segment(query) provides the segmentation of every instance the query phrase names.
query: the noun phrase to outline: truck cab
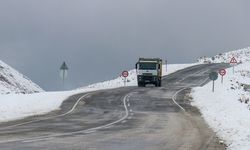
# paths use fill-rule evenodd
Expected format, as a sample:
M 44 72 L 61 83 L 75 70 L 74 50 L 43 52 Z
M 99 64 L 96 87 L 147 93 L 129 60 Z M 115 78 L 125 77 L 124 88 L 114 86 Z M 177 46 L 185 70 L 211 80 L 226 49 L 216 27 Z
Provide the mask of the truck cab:
M 137 77 L 138 85 L 139 87 L 143 87 L 147 85 L 148 84 L 153 84 L 157 87 L 159 87 L 161 86 L 162 72 L 162 60 L 159 58 L 139 58 L 139 60 L 136 64 Z

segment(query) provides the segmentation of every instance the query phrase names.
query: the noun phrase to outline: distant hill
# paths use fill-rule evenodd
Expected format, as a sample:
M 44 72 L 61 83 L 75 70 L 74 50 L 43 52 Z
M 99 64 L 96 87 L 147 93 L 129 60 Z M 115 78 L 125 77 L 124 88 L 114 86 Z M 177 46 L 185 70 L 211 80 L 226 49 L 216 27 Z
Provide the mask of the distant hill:
M 198 62 L 203 63 L 220 63 L 224 62 L 225 63 L 229 63 L 232 57 L 235 57 L 239 64 L 240 63 L 245 62 L 249 62 L 250 60 L 250 47 L 242 49 L 226 52 L 227 53 L 222 53 L 218 54 L 213 57 L 209 57 L 205 56 L 199 58 L 198 61 Z
M 39 92 L 41 92 L 43 91 L 39 86 L 34 83 L 29 79 L 25 76 L 20 73 L 5 63 L 0 60 L 0 94 L 11 94 L 15 93 L 16 94 L 20 93 L 27 94 Z

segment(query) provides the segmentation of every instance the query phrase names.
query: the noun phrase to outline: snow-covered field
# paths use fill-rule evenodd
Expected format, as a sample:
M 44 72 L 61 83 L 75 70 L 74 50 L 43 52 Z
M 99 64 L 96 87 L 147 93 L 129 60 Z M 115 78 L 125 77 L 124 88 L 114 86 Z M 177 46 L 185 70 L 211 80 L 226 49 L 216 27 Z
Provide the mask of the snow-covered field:
M 235 66 L 235 72 L 233 75 L 233 69 L 231 68 L 227 69 L 227 74 L 224 79 L 224 84 L 221 84 L 221 80 L 219 77 L 215 84 L 215 93 L 212 92 L 212 82 L 202 87 L 198 87 L 193 89 L 192 94 L 193 100 L 192 104 L 198 107 L 210 127 L 212 127 L 219 137 L 224 140 L 229 150 L 250 150 L 250 101 L 249 103 L 250 93 L 247 85 L 250 85 L 250 64 L 248 54 L 250 50 L 249 48 L 241 50 L 232 52 L 220 55 L 223 57 L 216 57 L 216 63 L 220 60 L 223 62 L 228 61 L 233 56 L 240 60 L 242 64 Z
M 55 110 L 59 109 L 62 102 L 70 96 L 74 94 L 93 91 L 104 89 L 118 88 L 124 86 L 124 81 L 122 77 L 119 77 L 116 79 L 99 83 L 93 84 L 89 86 L 70 91 L 54 92 L 44 92 L 32 94 L 14 94 L 0 95 L 0 122 L 4 122 L 22 118 L 35 115 L 40 115 Z M 196 64 L 169 64 L 166 72 L 165 68 L 162 74 L 166 75 L 187 67 L 195 65 Z M 131 69 L 128 79 L 127 77 L 128 82 L 127 82 L 126 86 L 136 86 L 137 82 L 136 75 L 136 71 Z

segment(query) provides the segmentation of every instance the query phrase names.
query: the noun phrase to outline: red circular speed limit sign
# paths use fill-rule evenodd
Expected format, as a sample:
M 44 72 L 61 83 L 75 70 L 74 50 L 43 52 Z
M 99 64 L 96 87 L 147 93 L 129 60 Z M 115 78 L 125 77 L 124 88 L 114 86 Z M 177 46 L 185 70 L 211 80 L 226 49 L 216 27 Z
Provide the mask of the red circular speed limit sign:
M 226 75 L 226 70 L 224 69 L 220 69 L 219 72 L 220 75 L 222 76 Z
M 126 76 L 127 78 L 129 74 L 128 71 L 123 71 L 122 74 L 122 76 L 126 78 Z

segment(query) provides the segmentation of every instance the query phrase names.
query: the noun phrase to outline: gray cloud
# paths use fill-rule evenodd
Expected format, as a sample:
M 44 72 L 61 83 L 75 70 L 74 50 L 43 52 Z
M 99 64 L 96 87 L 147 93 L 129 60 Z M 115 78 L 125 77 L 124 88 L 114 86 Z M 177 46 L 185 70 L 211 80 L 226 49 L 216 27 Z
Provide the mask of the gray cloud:
M 58 90 L 61 86 L 58 70 L 61 64 L 65 60 L 68 64 L 70 69 L 67 84 L 67 88 L 75 88 L 79 86 L 116 77 L 123 69 L 132 69 L 138 57 L 162 57 L 172 63 L 183 63 L 196 61 L 197 57 L 205 55 L 213 55 L 221 52 L 248 46 L 250 45 L 249 15 L 250 13 L 248 7 L 250 2 L 246 0 L 211 0 L 207 1 L 191 0 L 186 1 L 182 0 L 74 0 L 70 1 L 66 0 L 10 0 L 6 1 L 0 1 L 0 55 L 2 60 L 16 68 L 47 90 Z

